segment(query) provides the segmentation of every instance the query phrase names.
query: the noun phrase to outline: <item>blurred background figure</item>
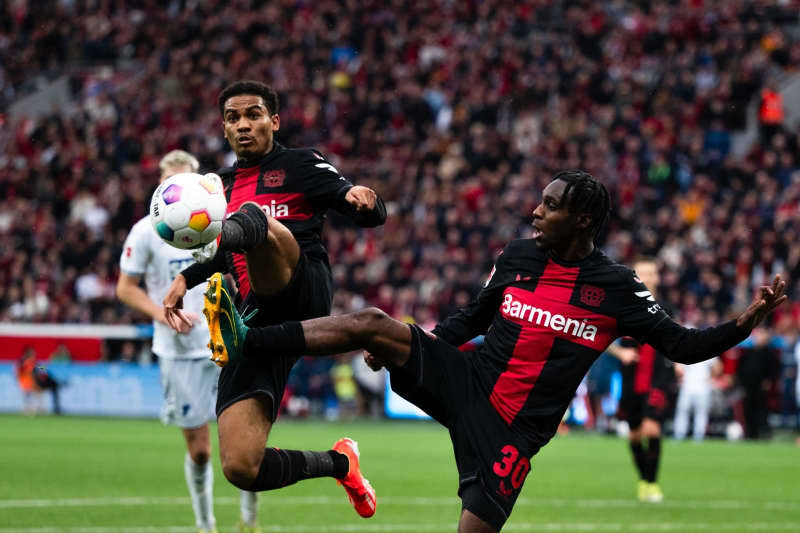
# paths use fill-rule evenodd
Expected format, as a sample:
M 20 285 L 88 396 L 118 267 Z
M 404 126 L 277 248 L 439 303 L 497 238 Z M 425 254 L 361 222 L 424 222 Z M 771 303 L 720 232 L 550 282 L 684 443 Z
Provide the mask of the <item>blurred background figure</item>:
M 51 395 L 53 410 L 53 414 L 58 415 L 62 414 L 60 401 L 59 390 L 60 384 L 44 366 L 36 365 L 33 371 L 34 378 L 37 386 L 41 391 L 49 391 Z
M 676 365 L 676 372 L 681 380 L 676 408 L 674 434 L 677 439 L 682 439 L 686 437 L 689 428 L 690 416 L 692 419 L 692 436 L 695 441 L 701 441 L 705 437 L 710 412 L 713 386 L 713 376 L 721 373 L 721 362 L 715 358 L 691 365 Z
M 32 415 L 36 414 L 42 410 L 42 394 L 35 377 L 35 373 L 37 362 L 35 352 L 29 347 L 18 361 L 15 368 L 17 380 L 23 397 L 23 411 L 25 414 Z
M 777 350 L 772 346 L 769 331 L 765 328 L 756 328 L 749 339 L 740 345 L 742 349 L 737 368 L 737 379 L 743 390 L 742 406 L 743 410 L 745 438 L 750 439 L 757 439 L 767 437 L 770 431 L 767 422 L 767 396 L 778 373 L 778 359 Z

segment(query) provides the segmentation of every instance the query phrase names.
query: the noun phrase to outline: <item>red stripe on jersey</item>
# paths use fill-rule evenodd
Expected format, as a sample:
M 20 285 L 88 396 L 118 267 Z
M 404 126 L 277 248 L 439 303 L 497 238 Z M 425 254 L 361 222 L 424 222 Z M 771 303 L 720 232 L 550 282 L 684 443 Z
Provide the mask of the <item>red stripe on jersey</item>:
M 549 261 L 533 292 L 514 286 L 508 287 L 504 292 L 500 312 L 505 319 L 520 325 L 521 330 L 505 371 L 499 376 L 490 396 L 490 401 L 504 420 L 510 424 L 523 407 L 535 385 L 541 372 L 550 356 L 553 344 L 556 338 L 579 344 L 601 351 L 605 349 L 616 336 L 616 319 L 569 304 L 580 268 L 571 268 Z
M 255 167 L 243 168 L 237 169 L 235 179 L 233 183 L 227 207 L 227 215 L 236 212 L 244 202 L 255 200 L 256 192 L 260 171 L 259 167 Z M 238 289 L 242 298 L 246 297 L 250 290 L 250 284 L 247 269 L 246 259 L 243 254 L 233 253 L 234 272 L 238 285 Z
M 309 220 L 314 214 L 314 210 L 310 204 L 302 193 L 267 193 L 257 195 L 254 201 L 258 202 L 266 213 L 278 220 Z
M 637 394 L 643 394 L 648 392 L 651 388 L 654 366 L 656 352 L 652 346 L 646 344 L 639 347 L 639 355 L 634 380 L 634 392 Z

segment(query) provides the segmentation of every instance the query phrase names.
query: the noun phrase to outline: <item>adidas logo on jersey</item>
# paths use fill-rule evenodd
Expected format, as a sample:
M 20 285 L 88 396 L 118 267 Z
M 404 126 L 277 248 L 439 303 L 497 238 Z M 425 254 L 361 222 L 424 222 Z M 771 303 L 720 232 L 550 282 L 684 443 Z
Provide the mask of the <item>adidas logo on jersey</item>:
M 262 205 L 262 208 L 266 214 L 274 218 L 279 218 L 289 216 L 289 209 L 288 205 L 283 203 L 277 205 L 274 199 L 268 204 Z
M 512 294 L 505 293 L 501 309 L 502 313 L 511 317 L 526 321 L 532 324 L 541 325 L 557 332 L 562 332 L 578 338 L 594 342 L 597 332 L 597 327 L 584 321 L 571 318 L 529 305 L 516 300 Z

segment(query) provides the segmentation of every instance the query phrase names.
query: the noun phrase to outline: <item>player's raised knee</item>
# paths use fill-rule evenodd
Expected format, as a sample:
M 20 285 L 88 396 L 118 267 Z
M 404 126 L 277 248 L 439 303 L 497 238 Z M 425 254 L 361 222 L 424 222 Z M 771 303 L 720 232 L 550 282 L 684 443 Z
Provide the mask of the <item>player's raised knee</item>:
M 224 475 L 229 482 L 238 488 L 245 490 L 249 489 L 253 484 L 258 476 L 259 468 L 259 464 L 251 464 L 246 461 L 227 461 L 223 460 L 222 469 Z

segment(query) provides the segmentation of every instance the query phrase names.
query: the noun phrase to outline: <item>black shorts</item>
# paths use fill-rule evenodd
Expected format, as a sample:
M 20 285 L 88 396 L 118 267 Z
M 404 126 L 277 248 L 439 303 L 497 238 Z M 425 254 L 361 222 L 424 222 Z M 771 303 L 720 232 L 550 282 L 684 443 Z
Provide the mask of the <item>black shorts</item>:
M 419 407 L 449 429 L 459 475 L 459 495 L 462 499 L 462 505 L 483 520 L 500 530 L 510 514 L 531 466 L 530 459 L 537 451 L 522 435 L 510 429 L 488 400 L 488 395 L 479 384 L 477 371 L 473 363 L 471 354 L 463 352 L 415 326 L 411 326 L 412 346 L 410 359 L 402 368 L 391 370 L 391 384 L 394 391 Z
M 288 285 L 278 293 L 260 299 L 252 290 L 238 307 L 245 313 L 257 308 L 259 312 L 249 321 L 248 326 L 257 327 L 278 324 L 286 321 L 310 319 L 330 315 L 332 299 L 332 277 L 328 265 L 321 260 L 309 258 L 301 253 L 299 262 Z M 245 359 L 239 363 L 225 365 L 220 374 L 216 409 L 217 417 L 229 406 L 238 401 L 261 394 L 270 398 L 272 406 L 271 421 L 275 421 L 290 371 L 298 358 L 293 357 L 271 356 L 269 357 Z
M 660 388 L 655 387 L 644 393 L 636 393 L 632 391 L 624 391 L 620 399 L 619 409 L 621 418 L 627 421 L 630 429 L 638 429 L 641 425 L 643 419 L 648 418 L 663 424 L 666 417 L 667 411 L 667 393 Z

